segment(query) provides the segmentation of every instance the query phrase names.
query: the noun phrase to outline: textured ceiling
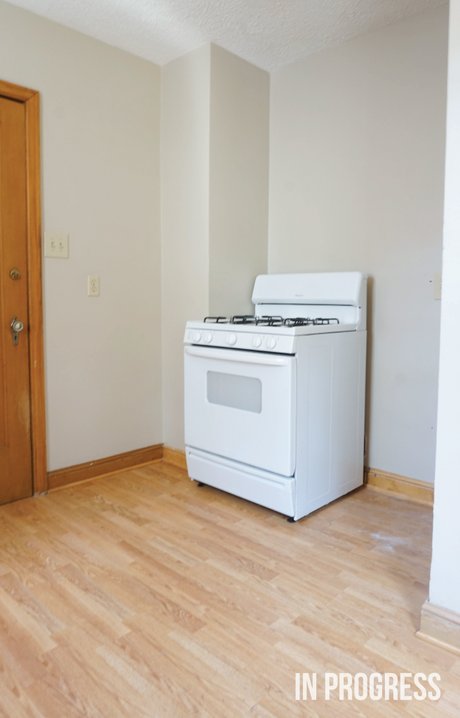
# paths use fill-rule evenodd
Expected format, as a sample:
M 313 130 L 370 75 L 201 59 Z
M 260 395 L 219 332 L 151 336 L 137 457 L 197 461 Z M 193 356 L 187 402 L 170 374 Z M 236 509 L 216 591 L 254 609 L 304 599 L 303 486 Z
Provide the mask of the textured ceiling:
M 380 26 L 386 25 L 426 9 L 444 4 L 447 0 L 8 0 L 14 4 L 160 65 L 164 64 L 208 42 L 213 42 L 267 71 L 273 71 L 327 47 L 336 45 Z

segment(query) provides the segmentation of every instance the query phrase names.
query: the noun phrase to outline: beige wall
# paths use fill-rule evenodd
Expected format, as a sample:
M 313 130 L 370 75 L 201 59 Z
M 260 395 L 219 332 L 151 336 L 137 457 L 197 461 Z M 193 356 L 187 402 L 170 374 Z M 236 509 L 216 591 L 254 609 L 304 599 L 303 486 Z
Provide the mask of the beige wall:
M 440 302 L 433 299 L 433 277 L 441 268 L 448 5 L 368 34 L 274 73 L 271 78 L 271 116 L 269 234 L 269 272 L 362 270 L 371 277 L 372 298 L 369 316 L 370 346 L 368 408 L 369 454 L 365 462 L 375 468 L 431 482 L 434 477 Z
M 70 260 L 44 259 L 45 357 L 49 470 L 53 470 L 162 442 L 161 377 L 159 171 L 159 68 L 140 59 L 0 1 L 0 76 L 3 80 L 34 88 L 41 93 L 42 187 L 43 229 L 70 233 Z M 101 297 L 87 298 L 87 274 L 100 275 Z
M 0 78 L 40 90 L 42 99 L 43 227 L 70 233 L 70 260 L 44 259 L 45 339 L 49 466 L 51 470 L 160 442 L 183 448 L 182 336 L 186 320 L 207 314 L 251 311 L 250 294 L 255 274 L 267 271 L 268 75 L 218 47 L 208 45 L 164 67 L 161 72 L 162 254 L 160 258 L 159 154 L 160 142 L 160 71 L 156 66 L 0 1 Z M 370 453 L 367 460 L 373 467 L 429 481 L 433 480 L 440 303 L 433 301 L 433 276 L 441 267 L 447 5 L 367 35 L 279 71 L 271 77 L 270 138 L 269 272 L 360 269 L 372 277 L 370 388 L 368 414 Z M 86 275 L 101 275 L 101 298 L 86 297 Z M 161 354 L 165 377 L 161 384 Z
M 269 74 L 223 49 L 212 44 L 211 49 L 210 157 L 210 211 L 209 222 L 210 244 L 209 311 L 211 315 L 221 315 L 253 313 L 254 308 L 250 300 L 255 277 L 267 271 L 269 109 Z
M 209 137 L 210 115 L 210 46 L 206 45 L 162 67 L 161 121 L 162 125 L 161 155 L 162 159 L 162 250 L 163 376 L 163 394 L 164 410 L 163 425 L 164 443 L 177 448 L 183 448 L 183 339 L 186 321 L 193 318 L 201 318 L 208 312 L 209 300 L 208 280 L 209 268 Z
M 460 553 L 460 524 L 459 517 L 460 495 L 459 469 L 460 463 L 460 375 L 459 371 L 460 361 L 460 175 L 460 0 L 452 0 L 450 5 L 449 68 L 445 194 L 443 272 L 443 295 L 441 329 L 439 390 L 438 425 L 432 563 L 430 589 L 430 602 L 460 613 L 460 574 L 458 570 L 458 561 Z
M 201 319 L 207 314 L 251 312 L 250 298 L 255 275 L 266 271 L 267 259 L 269 75 L 214 45 L 206 45 L 162 68 L 162 213 L 163 289 L 164 443 L 175 448 L 184 449 L 183 418 L 183 339 L 186 320 Z

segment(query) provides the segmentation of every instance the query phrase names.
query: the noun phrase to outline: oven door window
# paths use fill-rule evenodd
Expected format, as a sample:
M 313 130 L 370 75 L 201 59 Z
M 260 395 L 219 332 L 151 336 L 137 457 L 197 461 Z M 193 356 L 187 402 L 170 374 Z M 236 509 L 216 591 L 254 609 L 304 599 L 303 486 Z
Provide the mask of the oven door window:
M 211 403 L 260 414 L 262 410 L 262 383 L 258 378 L 213 371 L 207 371 L 207 400 Z
M 185 441 L 188 446 L 287 477 L 293 476 L 295 468 L 296 356 L 238 350 L 189 346 L 185 350 Z

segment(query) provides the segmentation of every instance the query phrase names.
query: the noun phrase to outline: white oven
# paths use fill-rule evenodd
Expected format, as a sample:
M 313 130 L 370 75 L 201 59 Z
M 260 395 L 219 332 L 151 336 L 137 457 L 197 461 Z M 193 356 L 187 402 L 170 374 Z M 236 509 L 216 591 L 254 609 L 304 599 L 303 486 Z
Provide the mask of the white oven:
M 236 317 L 208 317 L 202 322 L 188 322 L 184 339 L 185 431 L 187 466 L 191 479 L 218 488 L 263 505 L 296 520 L 361 484 L 363 479 L 364 399 L 366 336 L 366 280 L 357 272 L 335 274 L 265 275 L 257 278 L 252 299 L 256 308 L 254 316 Z

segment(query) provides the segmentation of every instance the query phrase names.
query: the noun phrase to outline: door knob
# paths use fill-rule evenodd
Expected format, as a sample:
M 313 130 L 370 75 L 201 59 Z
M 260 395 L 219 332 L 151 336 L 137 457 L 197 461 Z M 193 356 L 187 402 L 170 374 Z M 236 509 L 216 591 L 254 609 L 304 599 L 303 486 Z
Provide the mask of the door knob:
M 24 326 L 22 322 L 17 319 L 17 317 L 14 317 L 11 323 L 11 329 L 13 336 L 13 343 L 15 347 L 18 343 L 19 332 L 21 332 L 24 328 Z

